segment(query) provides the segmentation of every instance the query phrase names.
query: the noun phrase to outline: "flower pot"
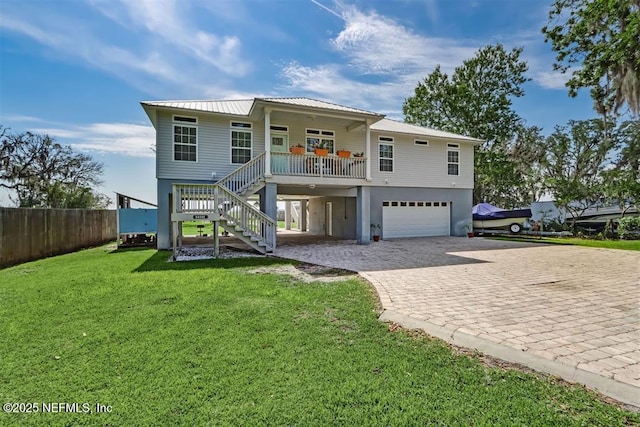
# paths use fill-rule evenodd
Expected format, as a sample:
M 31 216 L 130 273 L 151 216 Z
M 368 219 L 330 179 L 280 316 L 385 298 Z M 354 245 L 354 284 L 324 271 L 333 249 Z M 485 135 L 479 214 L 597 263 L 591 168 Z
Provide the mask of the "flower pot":
M 314 151 L 317 156 L 328 156 L 329 150 L 327 149 L 315 148 L 315 150 Z
M 300 147 L 292 146 L 294 147 L 290 147 L 290 152 L 293 154 L 300 155 L 304 155 L 305 153 L 305 149 L 304 147 Z
M 474 237 L 474 233 L 472 232 L 468 232 L 467 234 L 468 238 L 472 238 Z
M 348 158 L 351 156 L 351 152 L 347 150 L 339 150 L 338 149 L 337 154 L 339 157 Z
M 375 242 L 379 242 L 380 238 L 380 236 L 378 235 L 373 235 L 373 241 Z

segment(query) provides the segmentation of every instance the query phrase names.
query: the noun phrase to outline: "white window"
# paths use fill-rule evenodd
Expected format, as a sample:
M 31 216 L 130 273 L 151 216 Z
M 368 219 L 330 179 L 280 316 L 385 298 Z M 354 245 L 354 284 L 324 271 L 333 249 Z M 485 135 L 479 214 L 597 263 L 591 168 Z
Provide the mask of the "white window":
M 391 137 L 387 137 L 379 136 L 379 172 L 393 172 L 393 145 L 394 139 Z
M 252 124 L 245 122 L 239 122 L 231 121 L 231 164 L 243 164 L 248 162 L 252 157 Z
M 459 175 L 459 161 L 460 159 L 459 144 L 447 144 L 447 169 L 448 175 L 455 175 L 455 176 Z
M 325 148 L 329 150 L 329 153 L 333 154 L 335 145 L 335 132 L 331 130 L 310 129 L 306 129 L 306 152 L 314 152 L 315 148 Z
M 174 160 L 179 161 L 184 161 L 197 162 L 197 139 L 198 134 L 197 127 L 197 117 L 178 116 L 174 115 L 173 118 L 173 134 Z
M 288 126 L 278 125 L 271 125 L 270 128 L 271 131 L 279 133 L 288 133 Z

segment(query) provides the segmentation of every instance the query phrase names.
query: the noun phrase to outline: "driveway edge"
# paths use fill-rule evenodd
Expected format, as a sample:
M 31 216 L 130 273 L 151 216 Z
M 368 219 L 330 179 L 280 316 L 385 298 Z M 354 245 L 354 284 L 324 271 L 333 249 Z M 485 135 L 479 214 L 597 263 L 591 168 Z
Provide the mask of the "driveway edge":
M 570 366 L 533 354 L 511 347 L 489 341 L 460 331 L 456 329 L 439 326 L 423 320 L 416 319 L 393 310 L 385 309 L 383 313 L 379 316 L 379 320 L 395 322 L 408 329 L 420 329 L 431 335 L 454 345 L 477 350 L 485 354 L 507 361 L 521 364 L 540 372 L 555 375 L 571 383 L 578 383 L 594 389 L 623 403 L 640 408 L 640 388 L 592 373 L 579 368 Z

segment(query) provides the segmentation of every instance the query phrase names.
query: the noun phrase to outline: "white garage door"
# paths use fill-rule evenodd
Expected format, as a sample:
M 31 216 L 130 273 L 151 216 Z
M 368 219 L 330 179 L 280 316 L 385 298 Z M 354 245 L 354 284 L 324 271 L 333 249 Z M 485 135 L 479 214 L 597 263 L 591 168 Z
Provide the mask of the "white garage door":
M 383 204 L 383 238 L 390 238 L 413 237 L 437 236 L 446 236 L 450 235 L 450 202 L 426 201 L 385 201 Z

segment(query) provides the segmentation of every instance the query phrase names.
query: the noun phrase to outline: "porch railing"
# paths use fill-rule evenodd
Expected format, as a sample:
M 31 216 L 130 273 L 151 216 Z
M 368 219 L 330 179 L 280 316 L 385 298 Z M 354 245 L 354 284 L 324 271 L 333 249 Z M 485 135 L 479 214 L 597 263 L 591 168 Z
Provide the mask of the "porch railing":
M 265 170 L 265 161 L 266 153 L 261 153 L 226 176 L 220 179 L 217 183 L 218 184 L 237 194 L 241 193 L 255 184 L 260 180 L 264 178 Z
M 258 241 L 264 243 L 268 250 L 274 250 L 276 241 L 277 222 L 243 199 L 225 187 L 217 184 L 173 184 L 174 203 L 173 212 L 178 213 L 216 213 L 230 225 L 245 236 L 254 238 Z
M 276 240 L 277 222 L 232 192 L 223 187 L 218 187 L 216 196 L 219 214 L 231 225 L 240 227 L 245 235 L 254 237 L 258 240 L 264 242 L 271 251 L 275 248 Z
M 300 155 L 289 153 L 281 153 L 271 152 L 271 171 L 273 175 L 307 176 L 314 177 L 343 178 L 366 179 L 366 157 L 352 157 L 346 158 L 334 156 L 318 156 L 314 154 L 308 154 Z
M 216 212 L 215 192 L 216 193 L 215 184 L 173 184 L 174 207 L 173 211 L 177 213 L 191 213 Z

